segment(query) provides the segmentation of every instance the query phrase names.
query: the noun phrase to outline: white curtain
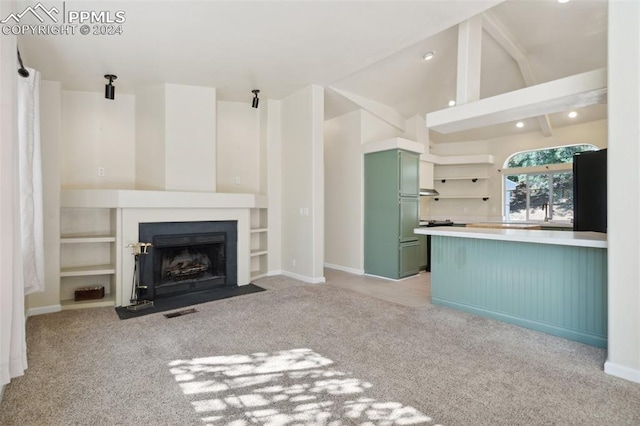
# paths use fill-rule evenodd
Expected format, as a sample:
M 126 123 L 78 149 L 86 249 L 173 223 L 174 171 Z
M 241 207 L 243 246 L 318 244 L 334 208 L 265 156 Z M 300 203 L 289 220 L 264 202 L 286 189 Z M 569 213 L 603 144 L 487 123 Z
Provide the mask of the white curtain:
M 26 78 L 17 75 L 15 61 L 8 60 L 10 54 L 15 55 L 15 50 L 7 54 L 7 44 L 3 39 L 2 48 L 3 63 L 0 69 L 0 88 L 2 113 L 0 117 L 0 305 L 0 387 L 15 377 L 22 375 L 27 366 L 25 326 L 25 294 L 43 290 L 44 274 L 42 179 L 39 115 L 39 89 L 40 77 L 37 71 L 29 69 L 30 76 Z
M 40 81 L 40 73 L 28 67 L 29 77 L 18 76 L 18 116 L 20 207 L 23 272 L 25 294 L 44 290 L 44 251 L 42 169 L 40 137 L 40 101 L 39 97 Z

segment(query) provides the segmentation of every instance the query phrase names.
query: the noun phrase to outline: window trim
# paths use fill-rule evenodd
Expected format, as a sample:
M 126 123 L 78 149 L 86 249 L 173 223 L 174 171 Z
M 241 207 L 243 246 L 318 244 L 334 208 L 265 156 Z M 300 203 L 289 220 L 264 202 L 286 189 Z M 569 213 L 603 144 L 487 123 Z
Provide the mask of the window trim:
M 502 196 L 504 200 L 503 205 L 502 216 L 504 221 L 512 223 L 537 223 L 572 224 L 573 220 L 557 220 L 553 219 L 552 191 L 549 191 L 549 221 L 529 219 L 530 201 L 529 175 L 548 175 L 549 184 L 549 188 L 552 188 L 552 179 L 553 174 L 567 172 L 573 172 L 573 163 L 561 163 L 559 164 L 544 166 L 539 166 L 507 169 L 500 171 L 503 175 L 502 183 L 503 187 Z M 507 207 L 506 186 L 507 176 L 516 175 L 522 175 L 526 175 L 526 218 L 523 220 L 517 220 L 509 219 L 506 213 Z M 564 167 L 550 167 L 552 166 L 566 166 Z M 513 171 L 519 171 L 514 174 Z M 512 173 L 504 173 L 508 171 Z
M 540 151 L 568 148 L 578 146 L 589 146 L 594 148 L 588 151 L 595 151 L 603 148 L 590 143 L 576 143 L 574 144 L 562 145 L 554 147 L 546 147 L 521 151 L 511 154 L 504 162 L 504 167 L 497 171 L 502 174 L 502 217 L 504 221 L 519 223 L 524 222 L 545 223 L 544 221 L 532 220 L 528 219 L 529 215 L 529 210 L 526 214 L 527 219 L 521 220 L 510 220 L 507 216 L 507 208 L 508 204 L 506 186 L 507 176 L 516 175 L 527 175 L 526 182 L 526 191 L 527 189 L 526 199 L 527 209 L 530 204 L 530 200 L 529 175 L 549 174 L 549 185 L 551 189 L 551 181 L 553 173 L 573 172 L 573 161 L 565 163 L 555 163 L 537 166 L 508 168 L 508 165 L 512 158 L 519 154 Z M 569 221 L 553 220 L 549 217 L 549 223 L 566 224 L 570 224 L 574 221 Z M 551 200 L 551 191 L 550 194 L 550 207 L 552 210 Z M 550 216 L 552 216 L 552 211 L 550 211 Z

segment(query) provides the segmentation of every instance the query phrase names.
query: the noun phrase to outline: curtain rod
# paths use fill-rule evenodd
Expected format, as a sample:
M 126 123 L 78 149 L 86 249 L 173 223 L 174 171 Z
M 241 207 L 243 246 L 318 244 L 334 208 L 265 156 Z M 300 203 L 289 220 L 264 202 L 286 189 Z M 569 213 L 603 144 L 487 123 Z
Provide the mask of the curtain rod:
M 20 52 L 18 46 L 17 49 L 17 56 L 19 63 L 20 67 L 18 70 L 18 74 L 23 77 L 25 78 L 29 77 L 29 71 L 24 67 Z

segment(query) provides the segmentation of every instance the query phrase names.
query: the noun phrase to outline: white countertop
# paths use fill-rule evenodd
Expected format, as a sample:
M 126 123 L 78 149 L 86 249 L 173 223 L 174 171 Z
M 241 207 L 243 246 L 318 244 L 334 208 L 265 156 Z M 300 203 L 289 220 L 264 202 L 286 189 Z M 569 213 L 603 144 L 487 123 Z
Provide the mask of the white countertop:
M 607 248 L 607 235 L 602 233 L 592 232 L 558 231 L 535 230 L 502 229 L 482 228 L 446 227 L 422 227 L 413 229 L 415 234 L 480 239 L 533 243 L 584 247 L 603 248 Z

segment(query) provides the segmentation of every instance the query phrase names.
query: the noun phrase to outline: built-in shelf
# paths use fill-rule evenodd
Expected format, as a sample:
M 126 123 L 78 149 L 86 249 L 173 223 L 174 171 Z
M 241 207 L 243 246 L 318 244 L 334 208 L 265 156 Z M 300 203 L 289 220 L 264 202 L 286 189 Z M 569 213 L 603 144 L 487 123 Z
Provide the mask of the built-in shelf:
M 253 257 L 258 256 L 265 255 L 268 253 L 267 250 L 253 250 L 250 252 L 250 256 Z
M 61 208 L 60 247 L 60 258 L 61 262 L 59 296 L 62 309 L 77 309 L 95 307 L 116 306 L 116 286 L 117 276 L 116 253 L 118 249 L 117 222 L 117 215 L 114 209 L 85 207 L 65 207 Z M 73 298 L 75 290 L 86 286 L 100 286 L 105 288 L 105 297 L 99 299 L 74 302 Z
M 113 294 L 106 294 L 102 299 L 76 301 L 72 299 L 61 300 L 61 304 L 62 310 L 67 310 L 88 308 L 101 307 L 110 307 L 115 306 L 115 298 Z
M 90 243 L 108 243 L 115 242 L 116 238 L 112 236 L 84 236 L 80 237 L 61 237 L 60 242 L 62 244 L 69 244 Z
M 268 212 L 266 208 L 255 208 L 251 210 L 250 231 L 251 238 L 250 241 L 250 280 L 254 280 L 266 276 L 268 268 L 268 225 L 267 214 Z
M 248 272 L 251 280 L 267 275 L 268 263 L 268 229 L 266 196 L 247 194 L 210 194 L 157 191 L 99 190 L 64 190 L 61 196 L 62 200 L 60 236 L 60 274 L 59 297 L 63 309 L 74 309 L 120 305 L 127 303 L 128 290 L 123 293 L 125 285 L 122 281 L 124 257 L 130 251 L 123 247 L 133 239 L 122 240 L 122 210 L 126 208 L 166 208 L 203 209 L 226 207 L 249 209 L 249 266 L 242 278 L 246 281 Z M 104 286 L 106 295 L 103 299 L 74 302 L 73 297 L 75 289 L 89 286 Z
M 470 155 L 446 156 L 441 156 L 433 154 L 422 154 L 420 158 L 421 161 L 426 161 L 438 165 L 460 165 L 483 164 L 494 164 L 494 157 L 488 154 Z
M 484 196 L 474 195 L 441 195 L 433 198 L 437 201 L 440 199 L 481 199 L 486 202 L 489 198 L 488 194 Z
M 479 180 L 484 180 L 489 179 L 489 176 L 470 176 L 468 177 L 435 177 L 434 180 L 439 181 L 442 183 L 446 183 L 446 181 L 451 180 L 469 180 L 467 181 L 475 182 Z
M 59 275 L 62 277 L 75 277 L 84 276 L 107 275 L 111 275 L 115 274 L 115 265 L 92 265 L 90 266 L 62 268 Z

